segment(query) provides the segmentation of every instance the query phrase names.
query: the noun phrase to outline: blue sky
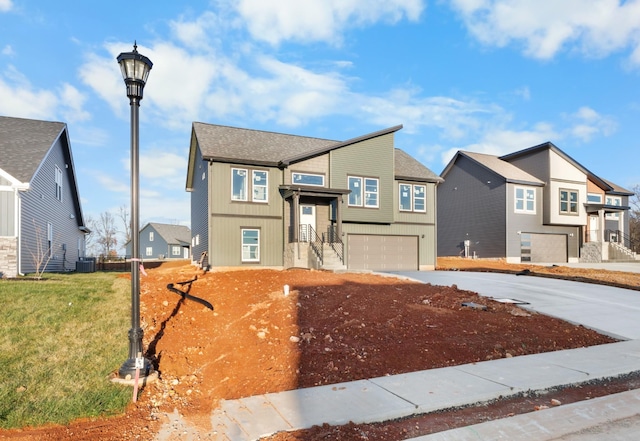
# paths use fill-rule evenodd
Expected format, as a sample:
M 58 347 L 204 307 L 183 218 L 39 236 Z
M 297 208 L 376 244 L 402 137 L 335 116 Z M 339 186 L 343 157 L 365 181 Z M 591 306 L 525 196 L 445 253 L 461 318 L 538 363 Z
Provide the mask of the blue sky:
M 116 59 L 118 53 L 130 51 L 136 39 L 139 51 L 154 62 L 140 107 L 141 225 L 149 221 L 189 224 L 189 194 L 185 191 L 186 165 L 192 121 L 196 121 L 340 140 L 344 140 L 403 123 L 395 143 L 438 174 L 458 149 L 500 155 L 551 141 L 597 175 L 630 189 L 640 184 L 640 1 L 594 0 L 241 0 L 166 2 L 159 1 L 0 0 L 0 115 L 67 122 L 85 215 L 97 218 L 104 211 L 118 212 L 118 207 L 129 204 L 129 103 Z

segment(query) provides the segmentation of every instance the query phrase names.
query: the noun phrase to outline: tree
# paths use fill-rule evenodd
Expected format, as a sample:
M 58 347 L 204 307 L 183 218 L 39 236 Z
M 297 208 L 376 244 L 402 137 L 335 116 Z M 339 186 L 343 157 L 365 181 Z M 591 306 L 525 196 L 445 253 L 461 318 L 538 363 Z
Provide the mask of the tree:
M 106 212 L 101 213 L 99 218 L 93 225 L 94 228 L 92 234 L 95 234 L 95 242 L 98 246 L 101 255 L 108 257 L 112 255 L 116 250 L 118 241 L 117 238 L 117 230 L 114 217 L 110 212 L 104 211 Z
M 630 230 L 629 234 L 631 242 L 631 248 L 636 252 L 640 252 L 640 185 L 633 186 L 634 195 L 630 197 L 629 203 L 630 205 L 630 212 L 629 210 L 630 218 Z
M 35 270 L 35 278 L 40 279 L 45 271 L 50 261 L 53 257 L 53 250 L 54 244 L 50 224 L 48 224 L 48 230 L 46 236 L 41 227 L 37 224 L 34 218 L 33 222 L 35 234 L 36 248 L 30 251 Z
M 121 220 L 123 224 L 124 232 L 124 240 L 127 244 L 131 239 L 131 221 L 129 212 L 124 204 L 119 207 L 119 212 L 118 216 Z

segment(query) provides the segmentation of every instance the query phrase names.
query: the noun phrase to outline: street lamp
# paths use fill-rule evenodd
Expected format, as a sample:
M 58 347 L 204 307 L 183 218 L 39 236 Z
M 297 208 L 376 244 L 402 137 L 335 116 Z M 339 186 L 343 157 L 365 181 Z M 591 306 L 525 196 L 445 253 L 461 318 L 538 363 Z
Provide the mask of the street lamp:
M 131 267 L 131 328 L 129 332 L 129 351 L 128 358 L 119 369 L 118 374 L 121 379 L 133 379 L 138 368 L 140 377 L 147 377 L 152 369 L 151 363 L 144 357 L 141 362 L 143 332 L 140 326 L 140 292 L 139 269 L 140 264 L 139 241 L 139 114 L 139 106 L 143 96 L 143 90 L 153 63 L 146 57 L 138 53 L 136 44 L 134 41 L 133 52 L 122 52 L 117 58 L 126 85 L 127 95 L 130 99 L 131 117 L 130 121 L 131 129 L 131 224 L 132 244 Z

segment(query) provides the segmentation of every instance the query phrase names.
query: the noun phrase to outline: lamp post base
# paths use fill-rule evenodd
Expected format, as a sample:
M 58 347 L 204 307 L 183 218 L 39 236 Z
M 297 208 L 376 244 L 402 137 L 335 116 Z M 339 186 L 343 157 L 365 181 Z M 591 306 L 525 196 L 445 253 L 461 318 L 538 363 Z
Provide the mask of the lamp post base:
M 128 358 L 123 364 L 118 371 L 118 378 L 126 380 L 134 379 L 136 375 L 136 359 L 132 358 Z M 139 378 L 142 379 L 151 375 L 155 372 L 152 364 L 147 358 L 142 358 L 142 367 L 139 368 Z

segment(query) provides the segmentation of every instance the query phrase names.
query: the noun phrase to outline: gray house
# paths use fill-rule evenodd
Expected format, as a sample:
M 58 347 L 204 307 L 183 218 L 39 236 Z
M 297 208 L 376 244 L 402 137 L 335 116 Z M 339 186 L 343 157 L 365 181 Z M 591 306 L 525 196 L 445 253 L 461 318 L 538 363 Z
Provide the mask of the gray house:
M 85 235 L 88 231 L 84 223 L 67 127 L 64 123 L 5 117 L 0 117 L 0 274 L 11 278 L 18 274 L 31 273 L 46 266 L 46 271 L 59 271 L 74 270 L 79 259 L 85 256 Z
M 492 258 L 505 258 L 510 263 L 531 262 L 555 262 L 602 261 L 618 259 L 635 259 L 635 255 L 629 248 L 629 215 L 628 199 L 633 193 L 595 175 L 552 143 L 549 142 L 499 157 L 491 155 L 458 151 L 440 175 L 445 181 L 438 188 L 438 255 Z
M 139 249 L 143 259 L 190 259 L 190 253 L 191 231 L 187 226 L 158 223 L 148 223 L 140 230 L 139 243 Z M 132 245 L 130 241 L 126 245 L 126 255 L 131 257 L 131 251 Z
M 295 267 L 335 269 L 406 270 L 434 269 L 436 261 L 436 185 L 442 181 L 439 177 L 403 151 L 394 147 L 394 134 L 403 127 L 397 126 L 345 141 L 322 139 L 201 123 L 195 122 L 192 129 L 186 186 L 191 195 L 192 259 L 197 262 L 205 255 L 209 266 L 254 266 L 284 268 Z

